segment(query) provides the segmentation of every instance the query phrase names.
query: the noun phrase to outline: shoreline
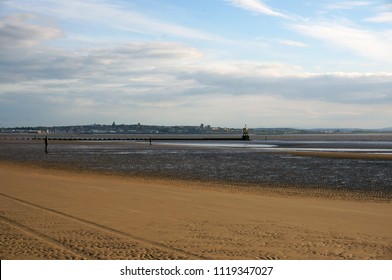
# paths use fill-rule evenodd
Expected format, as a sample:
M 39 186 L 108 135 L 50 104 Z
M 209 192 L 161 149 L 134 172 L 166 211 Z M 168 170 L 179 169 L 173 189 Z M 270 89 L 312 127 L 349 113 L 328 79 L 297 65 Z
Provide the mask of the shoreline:
M 39 167 L 0 162 L 1 192 L 0 238 L 5 245 L 0 257 L 4 259 L 392 259 L 392 229 L 391 216 L 392 204 L 369 201 L 355 201 L 307 196 L 307 197 L 283 195 L 265 192 L 253 192 L 235 187 L 231 189 L 219 188 L 213 184 L 186 181 L 146 179 L 113 175 L 102 175 L 58 169 L 43 169 Z

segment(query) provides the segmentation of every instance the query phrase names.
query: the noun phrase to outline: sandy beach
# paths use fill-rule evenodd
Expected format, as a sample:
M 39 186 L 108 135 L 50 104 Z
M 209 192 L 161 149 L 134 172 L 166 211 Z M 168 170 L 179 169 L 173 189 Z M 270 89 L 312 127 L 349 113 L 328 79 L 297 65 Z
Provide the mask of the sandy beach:
M 289 196 L 260 190 L 246 191 L 239 188 L 220 188 L 213 184 L 171 180 L 145 179 L 50 169 L 20 164 L 1 162 L 0 167 L 0 212 L 0 230 L 1 259 L 392 259 L 392 206 L 391 202 L 363 201 L 352 201 L 310 196 Z

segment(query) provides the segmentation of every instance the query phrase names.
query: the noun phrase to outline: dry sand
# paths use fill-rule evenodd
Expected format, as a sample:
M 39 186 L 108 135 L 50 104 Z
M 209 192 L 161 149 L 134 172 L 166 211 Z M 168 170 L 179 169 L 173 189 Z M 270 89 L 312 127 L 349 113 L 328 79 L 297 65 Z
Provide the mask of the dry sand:
M 42 169 L 0 162 L 0 259 L 392 259 L 392 203 L 349 201 L 317 197 L 290 197 L 279 194 L 228 190 L 194 182 L 189 183 L 159 180 L 147 180 Z

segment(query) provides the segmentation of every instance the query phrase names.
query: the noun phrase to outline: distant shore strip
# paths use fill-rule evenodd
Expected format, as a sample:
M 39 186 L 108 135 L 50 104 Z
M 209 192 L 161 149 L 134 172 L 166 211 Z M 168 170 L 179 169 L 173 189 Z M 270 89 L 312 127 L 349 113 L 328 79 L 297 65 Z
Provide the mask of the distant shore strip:
M 48 137 L 48 141 L 246 141 L 248 140 L 241 137 L 158 137 L 160 138 L 152 137 Z M 39 137 L 36 136 L 32 137 L 15 137 L 11 139 L 18 140 L 41 140 L 41 141 L 45 140 L 45 137 Z

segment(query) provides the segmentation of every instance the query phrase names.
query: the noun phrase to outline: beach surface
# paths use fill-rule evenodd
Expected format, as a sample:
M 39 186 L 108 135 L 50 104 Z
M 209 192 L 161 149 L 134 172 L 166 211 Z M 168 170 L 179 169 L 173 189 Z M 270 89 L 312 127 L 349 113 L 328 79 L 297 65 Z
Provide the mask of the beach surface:
M 238 187 L 222 188 L 216 183 L 174 180 L 145 179 L 134 177 L 125 177 L 88 172 L 82 172 L 48 169 L 15 163 L 0 162 L 0 258 L 5 259 L 307 259 L 392 259 L 392 203 L 387 201 L 362 201 L 325 197 L 286 195 L 261 188 L 242 189 Z

